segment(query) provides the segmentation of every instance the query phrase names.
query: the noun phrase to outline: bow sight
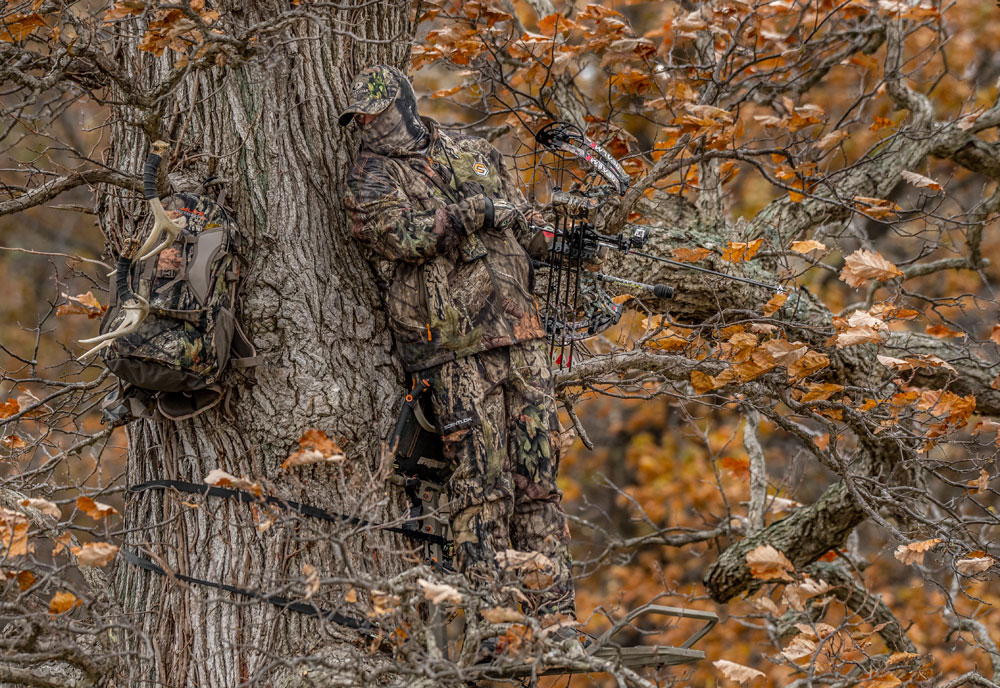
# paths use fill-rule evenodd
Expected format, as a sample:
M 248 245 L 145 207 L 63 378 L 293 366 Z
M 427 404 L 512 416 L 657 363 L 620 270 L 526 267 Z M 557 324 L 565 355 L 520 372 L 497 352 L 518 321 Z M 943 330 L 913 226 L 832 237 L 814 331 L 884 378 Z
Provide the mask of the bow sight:
M 649 284 L 585 269 L 585 264 L 599 263 L 601 251 L 613 250 L 642 257 L 683 269 L 692 270 L 781 292 L 783 287 L 671 260 L 642 251 L 650 237 L 650 227 L 626 223 L 624 232 L 614 235 L 599 233 L 595 227 L 599 208 L 614 194 L 625 196 L 632 180 L 618 161 L 599 145 L 587 139 L 579 128 L 569 123 L 553 122 L 539 130 L 535 136 L 537 142 L 547 150 L 568 152 L 586 162 L 610 184 L 565 191 L 558 187 L 553 190 L 550 206 L 556 218 L 555 228 L 540 228 L 551 240 L 547 261 L 533 261 L 536 267 L 546 269 L 544 290 L 546 294 L 542 318 L 550 344 L 550 356 L 560 366 L 571 367 L 576 342 L 595 336 L 619 322 L 625 308 L 600 288 L 600 281 L 647 291 L 657 298 L 670 298 L 674 292 L 672 287 L 662 284 Z M 568 345 L 569 356 L 563 356 Z

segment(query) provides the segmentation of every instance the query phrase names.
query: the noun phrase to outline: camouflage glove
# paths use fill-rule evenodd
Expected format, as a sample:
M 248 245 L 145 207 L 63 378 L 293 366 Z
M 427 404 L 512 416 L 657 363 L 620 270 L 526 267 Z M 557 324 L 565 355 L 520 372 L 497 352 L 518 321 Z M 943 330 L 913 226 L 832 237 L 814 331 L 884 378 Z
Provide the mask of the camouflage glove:
M 518 221 L 523 222 L 523 215 L 514 205 L 502 199 L 494 199 L 486 198 L 486 210 L 483 225 L 483 230 L 494 230 L 500 232 L 513 228 Z

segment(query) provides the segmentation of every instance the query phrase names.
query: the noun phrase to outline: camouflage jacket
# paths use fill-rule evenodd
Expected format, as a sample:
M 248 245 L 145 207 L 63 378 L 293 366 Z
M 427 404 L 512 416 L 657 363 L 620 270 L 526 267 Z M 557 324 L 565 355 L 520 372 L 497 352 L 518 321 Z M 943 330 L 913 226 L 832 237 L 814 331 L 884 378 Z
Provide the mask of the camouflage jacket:
M 400 151 L 394 155 L 380 155 L 362 148 L 348 175 L 346 203 L 351 229 L 374 266 L 401 358 L 408 371 L 416 371 L 490 349 L 541 338 L 545 334 L 532 292 L 533 272 L 526 248 L 532 240 L 526 223 L 517 223 L 512 231 L 481 230 L 487 206 L 484 197 L 505 199 L 529 216 L 533 214 L 495 148 L 482 138 L 444 134 L 432 120 L 424 119 L 432 136 L 429 146 L 421 152 Z

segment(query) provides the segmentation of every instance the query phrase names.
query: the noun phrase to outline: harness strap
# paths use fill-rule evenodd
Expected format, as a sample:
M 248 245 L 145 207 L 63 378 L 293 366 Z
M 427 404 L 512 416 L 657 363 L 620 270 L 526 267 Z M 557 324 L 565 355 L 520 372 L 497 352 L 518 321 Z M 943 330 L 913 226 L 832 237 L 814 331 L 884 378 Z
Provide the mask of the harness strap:
M 280 595 L 270 594 L 217 582 L 205 580 L 174 572 L 168 572 L 149 559 L 123 548 L 119 551 L 128 563 L 154 573 L 182 581 L 232 593 L 253 599 L 259 600 L 290 611 L 319 617 L 339 625 L 351 628 L 371 637 L 378 637 L 379 629 L 369 622 L 328 610 L 303 602 L 297 602 Z
M 247 503 L 262 503 L 297 512 L 305 516 L 317 518 L 330 522 L 346 522 L 356 526 L 366 526 L 400 534 L 411 539 L 427 542 L 441 546 L 448 552 L 452 543 L 442 536 L 423 532 L 418 529 L 412 529 L 375 523 L 355 517 L 337 513 L 272 496 L 258 496 L 244 491 L 176 480 L 163 479 L 149 481 L 128 487 L 129 492 L 137 493 L 149 490 L 158 490 L 175 489 L 181 492 L 236 500 Z

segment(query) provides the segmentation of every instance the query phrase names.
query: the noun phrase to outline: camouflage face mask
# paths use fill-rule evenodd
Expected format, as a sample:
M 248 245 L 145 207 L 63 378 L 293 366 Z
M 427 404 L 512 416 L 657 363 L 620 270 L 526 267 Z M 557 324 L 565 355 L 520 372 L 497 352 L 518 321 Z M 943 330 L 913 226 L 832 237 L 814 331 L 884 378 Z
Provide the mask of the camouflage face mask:
M 429 139 L 429 132 L 417 113 L 416 97 L 408 81 L 404 79 L 400 85 L 395 100 L 380 114 L 372 121 L 362 127 L 362 141 L 364 146 L 373 152 L 385 155 L 392 155 L 416 151 L 425 147 Z

